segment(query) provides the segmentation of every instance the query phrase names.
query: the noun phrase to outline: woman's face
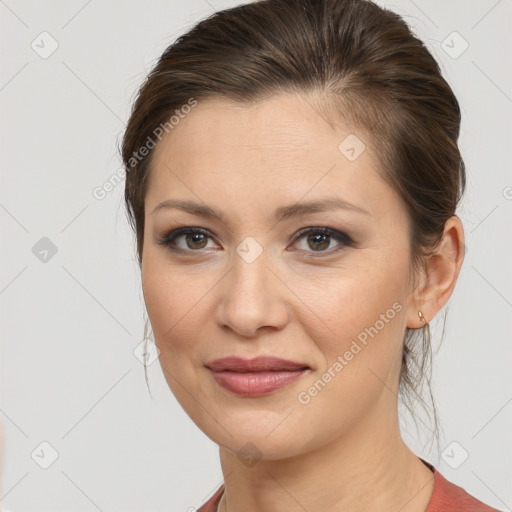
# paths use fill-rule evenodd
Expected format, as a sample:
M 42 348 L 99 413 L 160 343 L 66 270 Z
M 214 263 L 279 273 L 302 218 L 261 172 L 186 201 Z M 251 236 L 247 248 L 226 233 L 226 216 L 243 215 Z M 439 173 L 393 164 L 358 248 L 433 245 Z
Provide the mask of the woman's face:
M 340 127 L 332 128 L 318 112 L 313 99 L 295 95 L 281 95 L 249 107 L 218 98 L 201 101 L 156 146 L 145 204 L 145 229 L 142 264 L 143 293 L 166 380 L 184 410 L 213 441 L 234 452 L 254 445 L 262 458 L 277 459 L 307 452 L 349 433 L 391 424 L 396 416 L 396 400 L 405 327 L 414 325 L 417 309 L 410 284 L 408 218 L 396 193 L 376 172 L 377 159 L 364 132 Z M 233 356 L 248 359 L 266 355 L 296 362 L 303 370 L 286 369 L 254 372 L 213 371 L 205 365 L 215 360 Z M 163 201 L 179 201 L 197 205 L 196 213 L 171 206 L 156 208 Z M 191 232 L 180 232 L 167 246 L 157 243 L 179 227 Z M 205 214 L 205 208 L 218 213 L 221 218 Z M 324 208 L 311 206 L 331 200 Z

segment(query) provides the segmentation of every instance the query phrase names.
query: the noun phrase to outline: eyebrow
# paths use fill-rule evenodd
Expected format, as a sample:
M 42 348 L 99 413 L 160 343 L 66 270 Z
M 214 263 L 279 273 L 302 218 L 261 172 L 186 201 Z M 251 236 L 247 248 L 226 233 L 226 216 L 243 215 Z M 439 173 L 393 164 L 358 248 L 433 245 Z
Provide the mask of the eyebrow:
M 324 198 L 313 201 L 307 202 L 301 202 L 277 208 L 274 213 L 274 220 L 277 222 L 282 222 L 294 217 L 298 217 L 314 213 L 322 212 L 337 209 L 349 210 L 371 216 L 370 212 L 358 206 L 338 198 Z M 213 218 L 225 223 L 225 219 L 224 214 L 220 211 L 204 204 L 188 201 L 168 199 L 158 204 L 151 213 L 152 215 L 162 209 L 175 208 L 192 214 L 209 218 Z

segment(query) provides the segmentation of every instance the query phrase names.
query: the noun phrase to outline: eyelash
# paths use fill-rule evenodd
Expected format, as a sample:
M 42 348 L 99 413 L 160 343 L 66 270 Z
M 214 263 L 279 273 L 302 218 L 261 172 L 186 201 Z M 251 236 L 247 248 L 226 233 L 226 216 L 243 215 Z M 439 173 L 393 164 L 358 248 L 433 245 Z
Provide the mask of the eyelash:
M 329 236 L 342 244 L 340 247 L 323 251 L 304 251 L 314 254 L 326 254 L 330 255 L 341 250 L 343 246 L 350 247 L 354 246 L 354 242 L 349 236 L 342 232 L 326 227 L 309 227 L 301 230 L 294 238 L 292 243 L 296 242 L 307 235 L 312 234 L 317 234 Z M 171 251 L 179 253 L 200 253 L 205 252 L 201 249 L 196 250 L 190 249 L 187 250 L 174 247 L 175 240 L 181 236 L 189 234 L 200 234 L 212 238 L 211 234 L 205 229 L 197 227 L 182 227 L 184 228 L 173 229 L 157 240 L 157 244 L 167 247 Z

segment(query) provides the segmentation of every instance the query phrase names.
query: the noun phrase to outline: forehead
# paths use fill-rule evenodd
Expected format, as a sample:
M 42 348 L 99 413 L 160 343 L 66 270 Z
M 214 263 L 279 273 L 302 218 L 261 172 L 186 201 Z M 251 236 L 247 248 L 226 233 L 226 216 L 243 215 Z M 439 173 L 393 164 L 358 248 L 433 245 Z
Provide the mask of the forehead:
M 369 136 L 366 132 L 338 124 L 334 128 L 323 115 L 319 101 L 311 96 L 284 94 L 256 103 L 242 104 L 218 97 L 201 100 L 156 146 L 152 160 L 151 175 L 147 192 L 150 208 L 170 195 L 193 199 L 195 194 L 203 197 L 205 191 L 214 199 L 273 203 L 278 201 L 287 204 L 307 196 L 308 201 L 320 196 L 337 194 L 353 203 L 381 203 L 387 198 L 394 201 L 393 192 L 378 174 Z
M 156 166 L 165 162 L 179 162 L 187 168 L 200 166 L 205 169 L 241 158 L 245 159 L 247 166 L 256 161 L 264 164 L 259 167 L 261 172 L 270 166 L 293 162 L 298 167 L 303 161 L 309 168 L 314 161 L 314 168 L 320 169 L 328 161 L 331 165 L 343 156 L 338 145 L 355 130 L 338 125 L 335 130 L 322 111 L 320 101 L 312 95 L 296 94 L 281 94 L 255 103 L 243 104 L 221 97 L 213 97 L 202 100 L 188 114 L 183 116 L 155 148 L 152 163 Z M 373 159 L 369 157 L 369 136 L 358 129 L 357 134 L 365 143 L 365 165 L 373 165 Z M 353 164 L 345 169 L 359 167 Z
M 161 150 L 163 146 L 172 151 L 178 149 L 183 157 L 192 156 L 196 158 L 205 153 L 219 153 L 228 149 L 231 154 L 256 152 L 267 157 L 278 156 L 284 151 L 291 158 L 302 151 L 315 151 L 329 143 L 321 137 L 329 126 L 308 103 L 298 96 L 283 95 L 249 105 L 241 104 L 222 98 L 212 98 L 201 100 L 192 112 L 180 121 L 157 151 Z

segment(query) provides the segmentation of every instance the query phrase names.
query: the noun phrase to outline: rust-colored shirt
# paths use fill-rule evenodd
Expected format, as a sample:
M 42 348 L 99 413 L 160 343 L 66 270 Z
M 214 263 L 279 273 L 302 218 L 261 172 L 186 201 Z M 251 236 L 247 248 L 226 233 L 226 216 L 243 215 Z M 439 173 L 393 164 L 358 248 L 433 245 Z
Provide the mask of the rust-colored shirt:
M 434 472 L 434 486 L 432 495 L 427 508 L 425 512 L 498 512 L 500 511 L 485 504 L 469 494 L 462 488 L 447 480 L 430 464 L 425 461 L 422 461 Z M 224 485 L 221 486 L 210 499 L 199 508 L 197 512 L 217 512 L 218 505 L 224 490 Z

